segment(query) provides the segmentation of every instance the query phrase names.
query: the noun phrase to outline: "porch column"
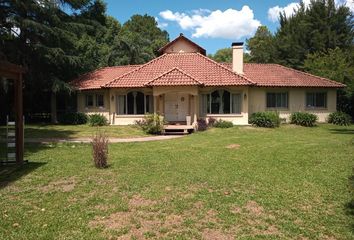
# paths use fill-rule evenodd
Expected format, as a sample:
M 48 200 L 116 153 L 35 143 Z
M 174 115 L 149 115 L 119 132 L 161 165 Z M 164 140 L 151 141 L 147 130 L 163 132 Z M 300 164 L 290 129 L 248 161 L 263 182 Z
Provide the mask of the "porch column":
M 18 75 L 18 79 L 14 79 L 15 81 L 15 107 L 16 111 L 15 122 L 15 126 L 16 146 L 16 163 L 18 164 L 22 164 L 23 162 L 24 137 L 23 120 L 23 110 L 22 79 L 22 75 L 20 72 Z
M 154 114 L 158 113 L 157 112 L 158 99 L 159 97 L 158 96 L 154 96 L 154 102 L 153 106 L 154 110 Z
M 133 100 L 134 98 L 133 102 L 134 106 L 133 104 L 133 112 L 135 116 L 137 112 L 136 100 L 137 92 L 133 92 Z
M 193 110 L 194 115 L 193 120 L 193 124 L 196 125 L 197 123 L 197 115 L 198 107 L 197 105 L 198 95 L 194 95 L 193 97 L 194 101 L 194 112 Z

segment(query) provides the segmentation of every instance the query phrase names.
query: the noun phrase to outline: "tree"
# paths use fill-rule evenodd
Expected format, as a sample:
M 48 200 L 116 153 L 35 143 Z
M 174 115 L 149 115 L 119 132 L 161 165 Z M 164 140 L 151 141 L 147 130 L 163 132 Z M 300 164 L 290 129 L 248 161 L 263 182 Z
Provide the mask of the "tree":
M 249 51 L 250 49 L 250 62 L 263 63 L 270 63 L 274 62 L 277 56 L 277 52 L 274 43 L 274 37 L 271 33 L 266 26 L 259 26 L 254 36 L 246 41 L 247 47 Z
M 338 106 L 339 110 L 344 111 L 350 114 L 354 117 L 354 108 L 353 110 L 354 102 L 354 51 L 349 51 L 349 53 L 339 48 L 331 49 L 325 52 L 320 52 L 312 54 L 308 54 L 307 58 L 304 63 L 304 69 L 313 74 L 331 79 L 346 84 L 348 87 L 338 92 Z
M 215 54 L 208 54 L 208 57 L 212 59 L 217 62 L 222 63 L 232 63 L 232 48 L 224 48 L 217 50 Z M 244 62 L 249 62 L 250 57 L 248 53 L 244 53 Z
M 156 20 L 152 17 L 147 15 L 133 15 L 127 22 L 123 24 L 118 36 L 114 40 L 114 42 L 111 53 L 109 57 L 109 65 L 141 64 L 149 61 L 158 56 L 158 49 L 167 44 L 169 40 L 167 32 L 162 30 L 158 28 Z
M 275 35 L 275 44 L 278 54 L 276 61 L 282 64 L 299 69 L 303 69 L 304 62 L 308 54 L 312 54 L 316 52 L 321 52 L 338 47 L 342 49 L 350 49 L 353 43 L 353 19 L 349 8 L 342 6 L 336 6 L 333 0 L 313 0 L 307 8 L 301 1 L 300 6 L 291 17 L 284 14 L 280 14 L 280 27 Z

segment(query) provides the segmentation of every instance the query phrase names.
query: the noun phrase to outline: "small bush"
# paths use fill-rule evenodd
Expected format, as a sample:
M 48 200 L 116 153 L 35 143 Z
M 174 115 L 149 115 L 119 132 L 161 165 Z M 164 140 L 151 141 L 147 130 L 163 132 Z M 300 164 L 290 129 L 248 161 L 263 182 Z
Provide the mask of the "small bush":
M 303 112 L 295 112 L 290 115 L 290 122 L 293 124 L 299 125 L 307 127 L 311 127 L 315 126 L 316 122 L 318 118 L 315 114 Z
M 65 113 L 61 115 L 60 114 L 58 119 L 59 123 L 69 125 L 75 125 L 86 124 L 88 120 L 88 116 L 84 113 L 76 112 L 72 112 L 68 113 Z
M 209 117 L 208 120 L 208 127 L 213 127 L 215 123 L 215 122 L 218 120 L 212 117 Z
M 91 116 L 90 114 L 89 121 L 89 125 L 92 126 L 101 126 L 108 125 L 108 121 L 106 117 L 100 114 L 92 114 Z
M 95 134 L 96 135 L 92 138 L 93 158 L 93 159 L 95 167 L 100 168 L 106 168 L 108 165 L 108 139 L 106 135 L 100 132 L 99 132 Z
M 221 119 L 217 121 L 216 121 L 213 126 L 217 128 L 229 128 L 233 127 L 233 123 L 229 121 L 221 120 Z
M 281 121 L 278 113 L 276 112 L 257 112 L 255 113 L 254 113 L 250 116 L 249 123 L 255 126 L 259 127 L 272 128 L 279 127 Z
M 333 123 L 331 124 L 346 126 L 350 125 L 351 121 L 351 116 L 343 112 L 334 112 L 330 114 L 329 113 L 328 122 L 329 123 Z
M 136 121 L 135 124 L 141 128 L 145 133 L 152 134 L 161 134 L 163 127 L 166 122 L 164 120 L 160 115 L 156 114 L 151 114 L 144 116 L 144 118 L 145 119 Z
M 197 119 L 197 127 L 198 131 L 203 131 L 207 130 L 208 126 L 208 125 L 205 119 L 204 118 L 201 118 Z

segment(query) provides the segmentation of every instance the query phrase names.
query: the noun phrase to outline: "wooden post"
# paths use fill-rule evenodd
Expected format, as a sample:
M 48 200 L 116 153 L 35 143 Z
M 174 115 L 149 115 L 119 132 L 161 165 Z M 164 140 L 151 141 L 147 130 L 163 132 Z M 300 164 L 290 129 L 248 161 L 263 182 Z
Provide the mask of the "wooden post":
M 23 163 L 24 143 L 24 132 L 23 125 L 24 127 L 23 118 L 23 105 L 22 84 L 22 73 L 19 73 L 17 79 L 15 79 L 15 107 L 16 111 L 15 116 L 15 121 L 16 127 L 15 125 L 16 133 L 16 162 L 17 164 L 21 164 Z

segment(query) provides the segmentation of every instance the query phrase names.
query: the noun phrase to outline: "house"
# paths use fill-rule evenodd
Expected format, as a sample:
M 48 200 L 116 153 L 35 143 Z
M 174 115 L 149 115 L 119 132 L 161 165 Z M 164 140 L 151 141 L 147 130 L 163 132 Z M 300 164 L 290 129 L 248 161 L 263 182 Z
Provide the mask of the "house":
M 238 126 L 248 124 L 249 114 L 260 111 L 278 111 L 281 117 L 288 120 L 290 113 L 300 111 L 313 113 L 317 115 L 320 122 L 324 122 L 329 113 L 336 111 L 336 105 L 337 89 L 345 87 L 343 84 L 276 64 L 243 63 L 243 43 L 232 43 L 233 59 L 231 64 L 220 64 L 207 57 L 204 49 L 181 34 L 181 35 L 160 49 L 161 55 L 145 64 L 102 68 L 81 76 L 71 83 L 78 91 L 77 97 L 78 111 L 90 114 L 95 113 L 100 113 L 105 115 L 111 124 L 122 125 L 132 124 L 148 113 L 159 113 L 170 123 L 182 122 L 195 127 L 197 119 L 211 117 L 231 121 Z

